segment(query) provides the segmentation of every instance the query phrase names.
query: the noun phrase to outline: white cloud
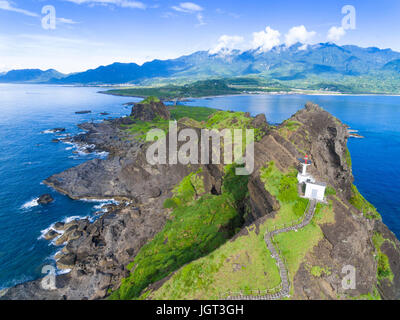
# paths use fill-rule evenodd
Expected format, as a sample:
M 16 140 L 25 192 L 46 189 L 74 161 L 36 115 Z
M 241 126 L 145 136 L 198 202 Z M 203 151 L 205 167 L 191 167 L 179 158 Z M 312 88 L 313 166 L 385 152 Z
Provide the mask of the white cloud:
M 63 18 L 57 18 L 57 23 L 68 24 L 76 24 L 79 23 L 71 19 Z
M 309 44 L 312 39 L 316 34 L 316 32 L 314 31 L 307 31 L 307 30 L 304 25 L 300 25 L 302 26 L 297 26 L 290 29 L 288 33 L 285 36 L 285 44 L 289 47 L 298 42 L 302 43 L 303 44 Z
M 218 14 L 231 16 L 232 17 L 236 19 L 239 19 L 240 17 L 240 15 L 232 12 L 228 12 L 223 10 L 219 8 L 217 8 L 216 11 Z
M 204 22 L 204 18 L 202 13 L 199 13 L 196 15 L 198 22 L 197 26 L 201 26 L 207 24 Z
M 13 4 L 9 1 L 4 0 L 0 0 L 0 10 L 4 10 L 9 11 L 20 13 L 29 16 L 34 17 L 38 17 L 39 15 L 30 11 L 18 8 L 12 5 Z
M 227 54 L 231 52 L 233 50 L 238 48 L 238 45 L 244 42 L 244 38 L 240 36 L 236 36 L 222 35 L 218 40 L 218 44 L 212 49 L 208 52 L 211 54 L 215 54 L 218 53 Z
M 183 2 L 176 6 L 172 6 L 171 8 L 176 11 L 179 12 L 190 14 L 195 14 L 198 21 L 197 27 L 198 26 L 202 26 L 206 24 L 204 21 L 204 17 L 202 13 L 204 9 L 200 6 L 194 3 L 190 2 Z
M 253 35 L 252 47 L 255 49 L 260 48 L 261 51 L 266 52 L 270 50 L 275 46 L 279 45 L 280 43 L 280 37 L 281 35 L 279 31 L 277 30 L 272 29 L 271 27 L 267 26 L 265 30 L 258 32 L 254 32 Z
M 190 2 L 182 2 L 184 3 L 180 3 L 179 6 L 172 6 L 172 10 L 173 8 L 175 11 L 187 13 L 194 13 L 203 11 L 203 8 L 200 6 L 194 3 Z
M 329 29 L 327 37 L 329 41 L 339 41 L 342 37 L 346 35 L 346 32 L 344 28 L 342 27 L 336 27 L 334 26 Z
M 142 2 L 133 0 L 64 0 L 66 1 L 78 4 L 88 4 L 95 5 L 93 4 L 108 5 L 114 5 L 119 6 L 123 8 L 142 9 L 146 9 L 147 6 Z

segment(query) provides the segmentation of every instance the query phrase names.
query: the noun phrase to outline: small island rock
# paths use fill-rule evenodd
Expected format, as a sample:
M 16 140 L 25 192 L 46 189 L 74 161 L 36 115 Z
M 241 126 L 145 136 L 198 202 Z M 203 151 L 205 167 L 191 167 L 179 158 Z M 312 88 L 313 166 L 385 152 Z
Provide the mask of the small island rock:
M 49 194 L 45 194 L 41 196 L 40 196 L 38 200 L 38 203 L 42 205 L 45 205 L 50 203 L 54 201 L 53 197 Z

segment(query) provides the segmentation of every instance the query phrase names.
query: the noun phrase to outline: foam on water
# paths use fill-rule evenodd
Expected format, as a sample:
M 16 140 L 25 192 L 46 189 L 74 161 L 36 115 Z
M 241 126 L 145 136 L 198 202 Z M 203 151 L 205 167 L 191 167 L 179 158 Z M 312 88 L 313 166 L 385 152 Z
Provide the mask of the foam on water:
M 25 210 L 38 206 L 39 204 L 38 202 L 39 198 L 35 198 L 27 202 L 21 206 L 21 209 L 25 209 Z

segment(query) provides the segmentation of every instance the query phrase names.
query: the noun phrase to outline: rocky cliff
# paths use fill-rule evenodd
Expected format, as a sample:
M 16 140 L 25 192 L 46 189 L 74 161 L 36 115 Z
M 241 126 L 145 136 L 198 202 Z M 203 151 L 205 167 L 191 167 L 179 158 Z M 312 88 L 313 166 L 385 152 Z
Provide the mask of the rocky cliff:
M 139 103 L 134 104 L 131 115 L 134 119 L 145 121 L 152 121 L 158 117 L 166 120 L 170 119 L 170 113 L 167 107 L 158 99 L 153 97 L 150 97 Z
M 73 270 L 68 274 L 57 277 L 57 290 L 50 291 L 41 289 L 40 281 L 29 282 L 9 289 L 2 299 L 102 299 L 114 292 L 113 297 L 135 298 L 139 292 L 148 298 L 161 299 L 218 299 L 227 291 L 245 291 L 270 289 L 280 284 L 279 274 L 263 240 L 264 230 L 280 223 L 289 223 L 303 214 L 305 202 L 297 194 L 297 186 L 293 174 L 298 167 L 298 159 L 308 153 L 313 161 L 310 171 L 317 180 L 328 183 L 327 203 L 318 206 L 315 217 L 307 228 L 280 236 L 277 240 L 288 267 L 292 286 L 290 297 L 294 299 L 342 299 L 367 298 L 400 299 L 400 243 L 381 221 L 375 209 L 361 196 L 353 185 L 353 179 L 347 146 L 348 132 L 345 125 L 315 104 L 310 104 L 277 127 L 268 126 L 264 117 L 251 118 L 248 114 L 220 113 L 208 122 L 189 121 L 185 118 L 178 121 L 180 130 L 194 124 L 197 130 L 215 123 L 216 119 L 224 126 L 246 126 L 258 130 L 259 138 L 255 145 L 255 171 L 245 180 L 234 180 L 223 165 L 149 165 L 144 156 L 148 145 L 135 138 L 128 129 L 135 124 L 135 117 L 108 121 L 101 124 L 85 124 L 86 134 L 73 138 L 76 143 L 95 144 L 97 148 L 111 153 L 106 160 L 93 160 L 49 178 L 44 182 L 74 199 L 89 198 L 112 198 L 120 201 L 120 205 L 110 205 L 108 211 L 91 224 L 87 219 L 59 227 L 64 233 L 60 242 L 65 245 L 58 259 L 58 267 Z M 224 200 L 220 211 L 211 208 L 211 225 L 228 206 L 233 220 L 220 223 L 216 234 L 205 234 L 211 238 L 223 231 L 224 237 L 182 263 L 167 244 L 172 241 L 168 227 L 178 215 L 184 221 L 186 212 L 209 206 L 209 200 L 217 202 Z M 130 279 L 137 267 L 136 261 L 146 255 L 143 250 L 160 240 L 165 246 L 165 254 L 175 261 L 173 267 L 156 269 L 150 278 L 141 284 L 144 289 L 136 290 Z M 342 285 L 344 267 L 350 265 L 356 269 L 356 289 L 344 289 Z M 199 250 L 195 237 L 191 241 L 191 228 L 181 232 L 183 237 L 190 240 L 186 245 L 194 251 Z M 192 193 L 187 197 L 182 187 L 189 176 Z M 237 185 L 243 187 L 238 197 Z M 195 279 L 204 279 L 201 285 Z M 184 277 L 189 273 L 191 281 Z M 201 182 L 199 187 L 194 177 Z

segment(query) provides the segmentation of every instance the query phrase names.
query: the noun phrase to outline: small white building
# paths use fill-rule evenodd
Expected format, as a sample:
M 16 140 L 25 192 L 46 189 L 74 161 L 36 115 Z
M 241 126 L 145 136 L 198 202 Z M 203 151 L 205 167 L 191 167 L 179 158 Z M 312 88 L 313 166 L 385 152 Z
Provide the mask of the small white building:
M 311 161 L 310 161 L 308 156 L 306 155 L 304 159 L 299 159 L 302 166 L 302 171 L 298 173 L 297 178 L 300 184 L 305 184 L 305 193 L 304 197 L 310 199 L 320 201 L 324 201 L 325 193 L 327 185 L 324 183 L 318 182 L 313 178 L 311 174 L 307 173 L 307 167 L 311 165 Z
M 313 182 L 306 182 L 305 197 L 306 198 L 320 201 L 324 201 L 325 193 L 327 185 L 325 183 Z

